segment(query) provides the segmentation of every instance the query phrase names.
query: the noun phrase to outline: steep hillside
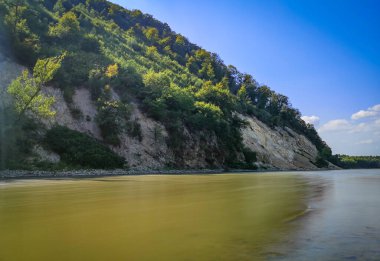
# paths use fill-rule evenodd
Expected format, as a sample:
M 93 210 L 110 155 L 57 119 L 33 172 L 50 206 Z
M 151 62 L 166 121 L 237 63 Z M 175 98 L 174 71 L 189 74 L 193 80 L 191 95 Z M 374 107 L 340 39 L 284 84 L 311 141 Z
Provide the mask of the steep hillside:
M 234 66 L 226 66 L 217 54 L 213 54 L 191 43 L 183 36 L 172 31 L 170 27 L 137 10 L 130 11 L 103 0 L 47 0 L 38 2 L 30 0 L 0 0 L 0 33 L 1 99 L 7 102 L 0 106 L 1 138 L 1 168 L 25 168 L 96 167 L 101 165 L 92 164 L 88 155 L 102 155 L 116 164 L 108 167 L 120 167 L 118 156 L 122 157 L 130 168 L 142 170 L 172 168 L 227 168 L 252 169 L 258 167 L 285 169 L 311 169 L 328 166 L 332 151 L 319 137 L 313 126 L 302 121 L 300 112 L 292 107 L 287 97 L 272 91 L 269 87 L 258 84 L 251 75 L 240 73 Z M 35 109 L 30 106 L 36 102 L 33 95 L 26 96 L 26 89 L 18 88 L 16 92 L 7 90 L 8 84 L 20 74 L 23 68 L 29 68 L 30 75 L 38 85 L 38 97 L 42 99 Z M 39 81 L 38 67 L 45 61 L 54 61 L 58 65 L 47 81 Z M 82 143 L 95 145 L 90 147 L 97 152 L 86 151 Z M 68 157 L 68 153 L 79 150 L 76 156 Z M 45 102 L 52 96 L 54 102 Z M 75 132 L 56 127 L 63 126 Z M 69 149 L 61 144 L 71 144 Z M 24 103 L 18 105 L 21 96 Z M 45 113 L 38 113 L 41 107 Z

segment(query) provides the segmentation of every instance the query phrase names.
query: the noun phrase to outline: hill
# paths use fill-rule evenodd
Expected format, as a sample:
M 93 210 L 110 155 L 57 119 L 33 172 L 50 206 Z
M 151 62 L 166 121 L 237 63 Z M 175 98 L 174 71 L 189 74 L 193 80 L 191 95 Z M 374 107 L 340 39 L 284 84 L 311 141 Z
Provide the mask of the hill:
M 0 54 L 2 101 L 6 101 L 0 106 L 1 138 L 1 168 L 59 168 L 63 167 L 84 168 L 114 168 L 122 166 L 119 156 L 125 160 L 125 166 L 138 169 L 189 168 L 225 168 L 252 169 L 258 167 L 286 169 L 310 169 L 328 166 L 332 150 L 321 140 L 313 126 L 305 123 L 301 118 L 301 113 L 291 105 L 289 98 L 272 90 L 267 86 L 259 84 L 251 75 L 239 72 L 234 66 L 224 64 L 221 58 L 188 41 L 186 37 L 171 30 L 169 26 L 138 10 L 128 10 L 104 0 L 0 0 Z M 29 70 L 30 76 L 25 75 L 11 91 L 7 87 L 25 68 Z M 25 87 L 27 83 L 36 90 L 36 95 L 28 94 Z M 99 161 L 111 162 L 108 164 L 94 164 Z M 51 64 L 54 68 L 47 68 L 42 65 Z

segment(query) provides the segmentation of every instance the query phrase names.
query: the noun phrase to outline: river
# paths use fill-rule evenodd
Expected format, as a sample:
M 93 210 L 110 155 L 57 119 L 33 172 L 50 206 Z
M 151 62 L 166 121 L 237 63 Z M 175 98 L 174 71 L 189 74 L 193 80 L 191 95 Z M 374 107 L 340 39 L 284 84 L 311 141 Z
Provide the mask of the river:
M 380 260 L 380 170 L 344 170 L 340 171 L 212 174 L 206 175 L 160 175 L 128 176 L 74 179 L 48 179 L 6 180 L 0 181 L 0 261 L 21 260 L 212 260 Z

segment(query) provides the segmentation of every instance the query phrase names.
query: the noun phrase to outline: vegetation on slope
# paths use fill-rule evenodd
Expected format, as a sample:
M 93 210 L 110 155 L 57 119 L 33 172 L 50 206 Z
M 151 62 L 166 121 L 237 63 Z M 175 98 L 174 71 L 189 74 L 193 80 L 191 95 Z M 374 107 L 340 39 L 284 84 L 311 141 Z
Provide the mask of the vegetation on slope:
M 67 128 L 62 126 L 56 126 L 48 131 L 46 135 L 45 141 L 48 147 L 61 156 L 61 160 L 70 165 L 96 169 L 106 169 L 123 168 L 125 163 L 124 159 L 116 154 L 108 148 L 95 139 L 84 134 Z
M 66 56 L 52 83 L 56 87 L 63 90 L 66 101 L 70 104 L 75 88 L 86 86 L 91 90 L 92 97 L 98 108 L 98 115 L 96 120 L 107 143 L 116 146 L 120 143 L 119 134 L 126 132 L 143 140 L 139 127 L 129 119 L 129 100 L 137 98 L 144 112 L 164 124 L 171 136 L 167 143 L 175 153 L 179 167 L 188 137 L 184 129 L 206 141 L 211 137 L 216 137 L 217 143 L 212 145 L 205 143 L 205 150 L 213 151 L 217 158 L 217 162 L 210 161 L 210 166 L 218 163 L 227 166 L 251 167 L 256 156 L 243 145 L 240 130 L 246 123 L 237 116 L 238 113 L 254 116 L 273 128 L 286 126 L 307 137 L 318 149 L 320 156 L 316 161 L 318 165 L 325 166 L 331 155 L 331 149 L 321 140 L 313 126 L 304 122 L 299 111 L 293 107 L 286 96 L 276 93 L 267 86 L 258 84 L 251 75 L 239 72 L 234 66 L 226 66 L 217 54 L 211 53 L 190 42 L 183 36 L 172 31 L 169 26 L 138 10 L 128 10 L 104 0 L 0 0 L 0 38 L 7 42 L 17 60 L 22 64 L 31 68 L 39 58 L 52 57 L 66 52 Z M 121 102 L 113 99 L 112 90 L 116 91 L 121 98 Z

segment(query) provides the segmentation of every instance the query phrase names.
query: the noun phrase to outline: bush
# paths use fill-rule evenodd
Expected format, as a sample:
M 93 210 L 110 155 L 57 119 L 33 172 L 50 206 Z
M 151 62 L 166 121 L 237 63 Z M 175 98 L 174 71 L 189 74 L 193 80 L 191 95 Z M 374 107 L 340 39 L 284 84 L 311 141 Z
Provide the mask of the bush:
M 81 45 L 81 49 L 86 52 L 92 52 L 98 54 L 100 51 L 100 45 L 98 41 L 95 37 L 94 35 L 88 35 L 82 40 Z
M 327 161 L 325 160 L 320 156 L 318 156 L 314 164 L 319 168 L 325 168 L 329 166 L 327 165 L 329 165 Z
M 45 142 L 50 149 L 60 155 L 62 160 L 68 164 L 75 165 L 86 168 L 103 169 L 109 169 L 122 168 L 125 164 L 125 159 L 121 157 L 95 139 L 87 135 L 67 128 L 62 126 L 56 126 L 48 131 L 45 137 Z
M 39 139 L 39 134 L 41 130 L 39 125 L 32 120 L 21 115 L 17 122 L 14 121 L 19 117 L 13 110 L 7 109 L 5 110 L 0 107 L 0 169 L 30 169 L 31 167 L 28 161 L 33 147 Z
M 124 131 L 125 127 L 125 121 L 129 119 L 130 115 L 130 108 L 120 102 L 116 101 L 106 101 L 101 103 L 100 102 L 98 109 L 98 113 L 95 119 L 101 131 L 102 137 L 107 143 L 115 146 L 120 145 L 120 140 L 118 136 L 120 134 Z
M 256 152 L 255 152 L 250 149 L 246 147 L 243 149 L 243 153 L 245 158 L 246 163 L 250 164 L 257 161 L 257 156 Z

